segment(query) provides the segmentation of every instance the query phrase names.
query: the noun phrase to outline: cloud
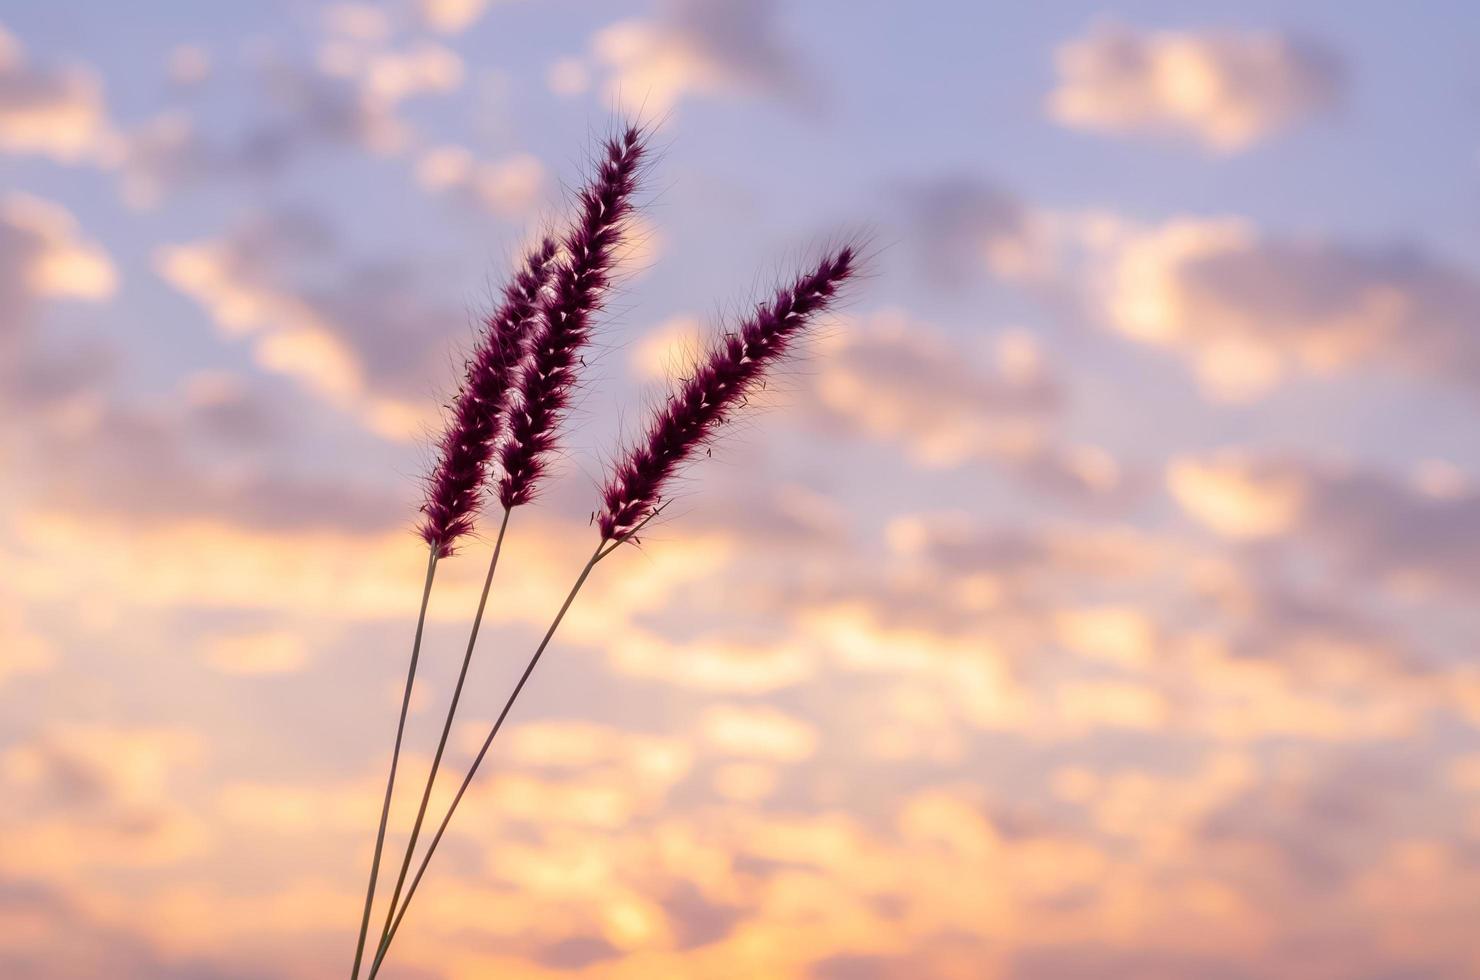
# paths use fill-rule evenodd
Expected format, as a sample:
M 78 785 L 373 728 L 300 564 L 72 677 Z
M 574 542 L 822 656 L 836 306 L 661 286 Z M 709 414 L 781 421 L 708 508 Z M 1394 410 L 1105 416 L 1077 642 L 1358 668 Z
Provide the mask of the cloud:
M 299 212 L 274 212 L 243 222 L 219 238 L 163 247 L 155 253 L 155 267 L 165 280 L 203 305 L 226 337 L 248 337 L 259 365 L 298 380 L 307 390 L 354 414 L 373 431 L 398 440 L 418 436 L 434 418 L 425 393 L 447 374 L 449 345 L 464 317 L 432 305 L 421 291 L 418 269 L 394 262 L 337 262 L 334 238 L 318 218 Z
M 359 44 L 352 41 L 330 41 L 320 49 L 318 65 L 327 75 L 356 81 L 366 99 L 381 106 L 394 106 L 410 98 L 431 94 L 447 94 L 461 88 L 465 73 L 462 59 L 448 47 L 428 41 L 417 41 L 400 50 Z
M 1173 543 L 1116 523 L 1058 527 L 993 526 L 962 511 L 933 514 L 914 514 L 898 517 L 885 528 L 890 548 L 902 558 L 920 563 L 937 575 L 954 578 L 987 575 L 1020 587 L 1052 589 L 1070 584 L 1076 576 L 1121 581 L 1148 575 L 1177 551 Z
M 0 403 L 12 409 L 21 401 L 42 398 L 86 380 L 94 366 L 86 357 L 73 358 L 60 373 L 48 360 L 35 329 L 42 301 L 50 299 L 71 299 L 98 303 L 111 297 L 117 288 L 118 275 L 106 250 L 83 235 L 74 216 L 60 205 L 13 191 L 0 199 L 0 380 L 5 381 Z
M 516 154 L 497 161 L 477 162 L 470 151 L 458 146 L 438 146 L 426 150 L 418 161 L 416 175 L 418 183 L 428 191 L 450 195 L 461 205 L 472 205 L 504 218 L 515 219 L 528 216 L 542 199 L 548 179 L 546 171 L 539 159 L 529 154 Z
M 822 342 L 826 349 L 815 378 L 810 381 L 804 410 L 824 427 L 902 448 L 915 464 L 926 469 L 950 468 L 973 462 L 987 462 L 1006 470 L 1032 487 L 1072 498 L 1089 499 L 1116 493 L 1124 488 L 1123 474 L 1113 457 L 1094 447 L 1060 445 L 1055 432 L 1068 397 L 1032 336 L 1019 330 L 998 333 L 989 358 L 964 357 L 958 344 L 933 328 L 891 311 L 848 325 Z
M 394 29 L 390 11 L 368 3 L 340 2 L 323 7 L 321 14 L 324 30 L 332 36 L 367 42 L 382 42 L 388 40 Z
M 169 790 L 180 771 L 195 767 L 201 756 L 201 742 L 194 735 L 174 729 L 141 729 L 75 725 L 52 727 L 0 754 L 0 781 L 11 804 L 7 830 L 0 838 L 0 866 L 13 873 L 48 874 L 77 868 L 144 867 L 177 862 L 205 845 L 205 828 L 170 797 Z
M 57 885 L 18 877 L 0 877 L 0 922 L 5 924 L 4 942 L 0 944 L 0 970 L 10 980 L 87 980 L 103 975 L 126 980 L 246 980 L 246 974 L 233 970 L 219 969 L 192 956 L 170 956 L 153 942 L 118 924 L 110 910 L 100 908 L 95 894 L 84 888 Z
M 1307 507 L 1306 499 L 1309 488 L 1303 471 L 1297 467 L 1230 454 L 1214 459 L 1179 458 L 1168 466 L 1167 487 L 1183 509 L 1220 534 L 1235 538 L 1260 538 L 1286 533 L 1294 528 Z
M 172 48 L 167 61 L 167 76 L 171 84 L 181 88 L 192 88 L 200 85 L 209 78 L 212 68 L 210 52 L 205 46 L 197 44 L 182 44 Z
M 222 136 L 207 135 L 189 114 L 178 110 L 165 111 L 123 133 L 114 143 L 125 201 L 138 208 L 154 207 L 168 194 L 217 180 L 266 180 L 280 175 L 308 152 L 338 147 L 380 155 L 398 154 L 416 143 L 415 132 L 399 113 L 400 105 L 411 98 L 455 92 L 464 80 L 462 59 L 447 48 L 425 41 L 398 50 L 364 39 L 365 24 L 359 33 L 326 41 L 318 54 L 318 69 L 274 59 L 257 66 L 254 91 L 262 96 L 261 110 L 236 132 Z
M 0 648 L 6 651 L 5 656 L 0 659 L 0 690 L 11 678 L 40 673 L 50 669 L 57 662 L 57 653 L 53 644 L 44 637 L 29 629 L 19 609 L 7 603 L 0 606 Z
M 809 105 L 817 100 L 817 89 L 796 53 L 780 38 L 775 21 L 779 8 L 770 0 L 667 0 L 656 19 L 623 21 L 600 30 L 591 41 L 592 58 L 605 72 L 606 99 L 619 102 L 630 111 L 664 112 L 689 96 L 767 96 Z
M 851 580 L 831 591 L 806 588 L 788 596 L 789 637 L 801 633 L 831 668 L 880 679 L 881 689 L 858 701 L 876 737 L 866 744 L 877 757 L 959 765 L 969 750 L 961 734 L 976 728 L 1056 744 L 1100 731 L 1141 732 L 1158 739 L 1170 732 L 1234 743 L 1285 737 L 1334 742 L 1410 737 L 1434 711 L 1447 710 L 1451 688 L 1430 684 L 1425 666 L 1409 654 L 1407 637 L 1377 617 L 1360 615 L 1325 595 L 1282 589 L 1267 569 L 1231 563 L 1154 536 L 1097 527 L 993 528 L 964 515 L 903 518 L 890 528 L 889 573 L 875 582 Z
M 1421 381 L 1437 380 L 1480 390 L 1480 342 L 1471 326 L 1480 315 L 1480 281 L 1418 250 L 1363 250 L 1334 242 L 1263 237 L 1241 219 L 1178 219 L 1149 230 L 1128 232 L 1107 250 L 1102 286 L 1108 319 L 1116 331 L 1141 342 L 1174 350 L 1190 360 L 1209 393 L 1229 400 L 1255 397 L 1288 376 L 1324 376 L 1359 370 L 1397 373 Z
M 567 57 L 558 60 L 550 65 L 546 75 L 547 85 L 551 92 L 562 97 L 571 97 L 583 94 L 591 87 L 590 67 L 582 59 Z
M 1286 456 L 1231 451 L 1211 456 L 1181 458 L 1168 465 L 1167 480 L 1171 493 L 1184 510 L 1223 536 L 1258 540 L 1294 537 L 1319 549 L 1354 581 L 1446 590 L 1461 596 L 1472 595 L 1480 566 L 1480 492 L 1470 486 L 1439 496 L 1377 471 Z
M 330 526 L 360 530 L 399 526 L 405 502 L 342 478 L 314 478 L 266 458 L 265 449 L 284 444 L 306 427 L 290 425 L 282 403 L 251 389 L 242 378 L 222 373 L 189 375 L 175 391 L 157 392 L 147 405 L 121 396 L 111 388 L 117 358 L 113 348 L 89 336 L 60 343 L 35 328 L 41 302 L 55 297 L 97 301 L 109 298 L 117 287 L 117 274 L 107 252 L 82 234 L 73 216 L 56 204 L 13 193 L 0 201 L 0 377 L 5 422 L 0 431 L 16 477 L 10 484 L 19 501 L 129 519 L 144 525 L 206 517 L 225 518 L 255 527 Z
M 215 637 L 207 645 L 205 656 L 210 664 L 225 673 L 251 676 L 297 672 L 306 664 L 309 658 L 308 642 L 301 632 L 280 631 L 273 631 Z
M 40 154 L 71 163 L 95 158 L 106 146 L 108 129 L 101 82 L 93 70 L 78 66 L 52 69 L 29 66 L 20 42 L 0 25 L 0 151 L 19 154 Z
M 416 9 L 421 22 L 430 29 L 445 34 L 458 34 L 468 29 L 482 17 L 494 0 L 416 0 Z
M 97 301 L 111 297 L 117 285 L 117 275 L 109 256 L 99 245 L 82 237 L 76 220 L 63 206 L 13 191 L 0 200 L 0 299 L 9 321 L 25 320 L 37 298 L 58 297 Z
M 1022 333 L 999 334 L 992 364 L 977 366 L 962 356 L 958 345 L 927 325 L 916 323 L 899 313 L 884 313 L 833 335 L 814 386 L 817 412 L 860 434 L 902 444 L 913 459 L 924 466 L 947 467 L 993 452 L 1012 453 L 1042 440 L 1049 421 L 1060 411 L 1065 396 L 1059 384 L 1048 373 L 1041 353 L 1031 337 Z
M 1197 828 L 1198 837 L 1213 847 L 1236 847 L 1256 853 L 1265 849 L 1278 853 L 1293 885 L 1319 893 L 1350 886 L 1352 880 L 1370 866 L 1371 853 L 1392 827 L 1401 826 L 1401 815 L 1411 801 L 1420 798 L 1430 775 L 1426 767 L 1416 767 L 1404 760 L 1346 752 L 1328 760 L 1316 771 L 1276 772 L 1208 813 Z
M 1224 31 L 1183 32 L 1175 31 L 1139 32 L 1109 22 L 1060 47 L 1055 56 L 1059 84 L 1047 101 L 1051 117 L 1070 127 L 1116 133 L 1163 133 L 1192 138 L 1216 152 L 1239 152 L 1336 102 L 1346 81 L 1340 60 L 1322 45 L 1277 34 Z
M 715 705 L 705 711 L 700 723 L 701 737 L 721 753 L 779 763 L 798 763 L 812 756 L 818 743 L 818 734 L 811 725 L 775 709 L 763 706 Z
M 23 390 L 12 393 L 11 417 L 2 434 L 11 442 L 23 476 L 12 482 L 15 489 L 26 494 L 27 507 L 70 511 L 74 516 L 130 522 L 138 531 L 184 522 L 214 520 L 263 531 L 323 529 L 371 534 L 404 526 L 409 505 L 403 494 L 339 473 L 318 473 L 301 463 L 290 462 L 292 448 L 312 437 L 305 427 L 295 425 L 282 399 L 263 395 L 232 375 L 207 374 L 188 377 L 177 391 L 160 393 L 143 406 L 111 390 L 107 377 L 74 379 L 73 386 L 60 390 Z
M 969 283 L 985 271 L 1002 279 L 1031 281 L 1047 273 L 1053 258 L 1044 216 L 1024 203 L 1015 194 L 991 182 L 968 176 L 948 176 L 902 184 L 895 191 L 905 210 L 923 271 L 931 279 L 951 286 Z

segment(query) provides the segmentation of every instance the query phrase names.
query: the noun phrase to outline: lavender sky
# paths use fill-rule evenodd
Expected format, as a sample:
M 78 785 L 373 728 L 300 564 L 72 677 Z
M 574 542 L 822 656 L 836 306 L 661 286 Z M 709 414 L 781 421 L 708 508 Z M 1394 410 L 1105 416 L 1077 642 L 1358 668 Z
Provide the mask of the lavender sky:
M 135 4 L 2 0 L 0 46 L 0 975 L 18 980 L 320 978 L 348 965 L 425 555 L 411 529 L 436 427 L 471 334 L 521 247 L 563 217 L 592 149 L 622 113 L 661 123 L 651 185 L 557 473 L 539 505 L 517 512 L 448 773 L 458 774 L 592 544 L 597 481 L 688 351 L 830 241 L 867 231 L 872 275 L 747 419 L 690 472 L 663 524 L 598 570 L 502 736 L 399 937 L 388 977 L 1136 978 L 1456 978 L 1480 975 L 1480 440 L 1480 66 L 1480 7 L 1464 3 L 1074 3 L 469 0 Z M 440 569 L 406 771 L 425 770 L 488 554 L 482 538 Z

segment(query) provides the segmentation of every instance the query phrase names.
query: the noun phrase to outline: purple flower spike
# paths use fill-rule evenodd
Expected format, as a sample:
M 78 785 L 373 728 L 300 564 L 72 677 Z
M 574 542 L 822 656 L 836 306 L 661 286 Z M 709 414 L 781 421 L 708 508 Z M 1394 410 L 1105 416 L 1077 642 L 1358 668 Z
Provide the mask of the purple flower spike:
M 528 357 L 521 371 L 519 401 L 510 411 L 509 436 L 500 452 L 503 472 L 498 489 L 501 503 L 508 509 L 528 502 L 546 466 L 545 457 L 555 446 L 558 429 L 575 383 L 580 350 L 589 338 L 592 314 L 599 309 L 615 263 L 615 251 L 622 241 L 624 220 L 630 212 L 645 147 L 645 133 L 631 126 L 621 136 L 607 140 L 597 176 L 580 193 L 580 219 L 564 241 L 565 258 L 553 274 L 551 292 L 542 302 L 531 332 Z
M 856 252 L 845 246 L 819 264 L 815 270 L 780 290 L 769 304 L 760 306 L 753 318 L 724 336 L 656 414 L 645 440 L 630 450 L 614 469 L 603 490 L 603 507 L 597 519 L 603 540 L 623 541 L 658 508 L 665 484 L 684 461 L 709 442 L 734 407 L 752 390 L 770 364 L 785 356 L 796 336 L 832 304 L 839 287 L 856 272 Z
M 547 237 L 527 258 L 525 265 L 504 289 L 502 305 L 487 319 L 484 337 L 468 363 L 466 378 L 455 401 L 452 420 L 441 442 L 438 463 L 429 481 L 419 532 L 441 559 L 451 554 L 456 540 L 473 529 L 489 464 L 504 424 L 509 395 L 527 347 L 527 340 L 558 246 Z

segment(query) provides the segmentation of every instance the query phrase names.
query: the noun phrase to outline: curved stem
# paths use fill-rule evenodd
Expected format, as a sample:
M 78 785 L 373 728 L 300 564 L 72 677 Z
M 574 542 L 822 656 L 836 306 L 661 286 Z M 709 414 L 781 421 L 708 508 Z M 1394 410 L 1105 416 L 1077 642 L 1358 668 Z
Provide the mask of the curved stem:
M 389 933 L 427 810 L 430 798 L 452 727 L 474 651 L 510 517 L 510 508 L 505 508 L 462 663 L 424 789 L 381 932 L 382 940 Z
M 438 558 L 436 549 L 432 548 L 430 552 L 421 602 L 396 733 L 392 757 L 376 840 L 352 973 L 352 980 L 357 980 L 363 956 L 391 803 L 404 730 L 413 688 L 428 605 Z
M 607 543 L 603 541 L 588 560 L 516 684 L 469 769 L 437 831 L 433 837 L 390 928 L 383 937 L 368 975 L 369 980 L 373 980 L 383 963 L 385 956 L 435 852 L 455 812 L 476 774 L 510 710 L 532 673 L 565 615 L 596 564 L 611 551 L 602 551 Z

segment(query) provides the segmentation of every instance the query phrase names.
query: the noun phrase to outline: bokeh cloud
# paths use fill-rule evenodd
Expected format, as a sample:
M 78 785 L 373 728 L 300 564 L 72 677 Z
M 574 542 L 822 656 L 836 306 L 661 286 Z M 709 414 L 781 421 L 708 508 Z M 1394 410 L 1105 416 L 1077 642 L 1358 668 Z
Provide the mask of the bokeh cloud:
M 1047 100 L 1052 118 L 1069 127 L 1119 134 L 1184 136 L 1220 154 L 1241 151 L 1335 103 L 1346 85 L 1342 61 L 1327 46 L 1271 32 L 1211 31 L 1140 31 L 1106 21 L 1060 46 L 1055 55 L 1059 83 Z

